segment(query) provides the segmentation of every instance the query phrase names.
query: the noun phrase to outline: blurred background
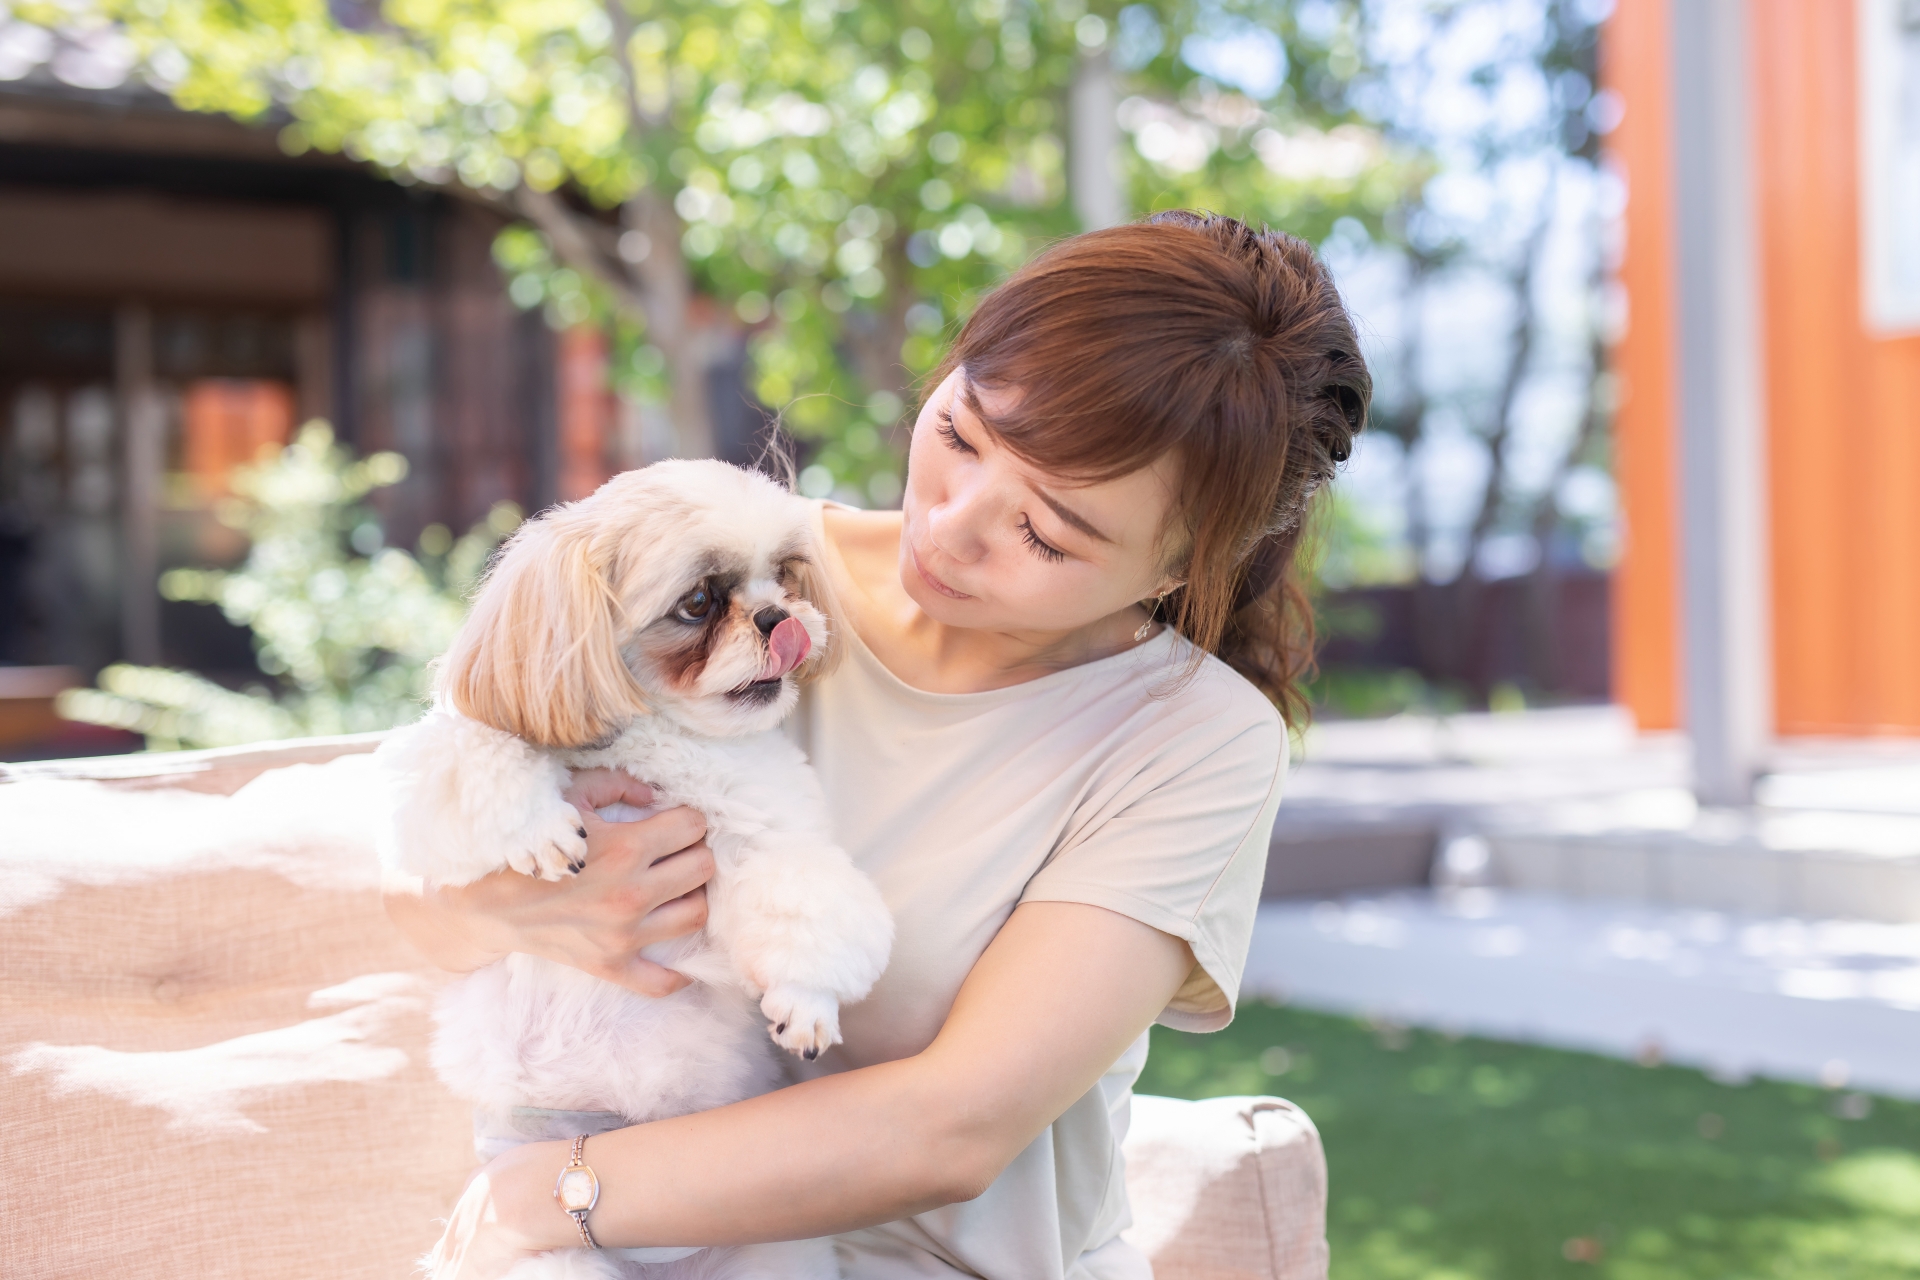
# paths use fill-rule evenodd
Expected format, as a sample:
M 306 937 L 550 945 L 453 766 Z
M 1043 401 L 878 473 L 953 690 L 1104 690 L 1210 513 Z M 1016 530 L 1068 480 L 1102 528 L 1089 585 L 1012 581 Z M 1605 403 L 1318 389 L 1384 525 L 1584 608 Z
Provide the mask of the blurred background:
M 1920 931 L 1920 4 L 1907 0 L 594 0 L 0 0 L 0 759 L 25 760 L 380 730 L 411 718 L 488 553 L 526 515 L 660 457 L 792 455 L 802 491 L 867 506 L 895 504 L 918 384 L 981 292 L 1051 239 L 1171 207 L 1217 209 L 1317 244 L 1358 318 L 1378 389 L 1373 423 L 1323 507 L 1312 562 L 1322 670 L 1275 842 L 1243 1019 L 1224 1037 L 1158 1039 L 1147 1085 L 1165 1092 L 1290 1092 L 1320 1119 L 1332 1155 L 1335 1276 L 1919 1276 Z
M 1600 0 L 1515 4 L 872 2 L 381 6 L 16 3 L 0 28 L 5 454 L 0 659 L 61 668 L 114 694 L 62 704 L 81 719 L 189 746 L 257 738 L 274 716 L 137 668 L 179 669 L 273 694 L 286 732 L 382 727 L 410 704 L 300 684 L 290 636 L 262 647 L 253 590 L 196 571 L 238 567 L 261 534 L 257 463 L 313 419 L 330 423 L 339 467 L 392 454 L 377 482 L 305 517 L 314 537 L 341 541 L 339 570 L 397 549 L 444 587 L 439 561 L 463 532 L 590 492 L 612 472 L 671 455 L 758 459 L 776 420 L 797 444 L 802 489 L 869 506 L 895 503 L 917 386 L 980 291 L 1053 238 L 1176 205 L 1216 209 L 1280 227 L 1322 246 L 1362 322 L 1381 391 L 1374 428 L 1327 508 L 1319 562 L 1329 715 L 1607 700 L 1611 687 L 1609 581 L 1621 545 L 1610 426 L 1618 394 L 1604 355 L 1625 322 L 1616 269 L 1626 184 L 1600 148 L 1625 111 L 1620 91 L 1599 87 Z M 367 635 L 353 678 L 429 655 Z M 53 743 L 8 743 L 14 755 L 122 742 L 71 730 Z M 351 649 L 343 618 L 307 628 Z

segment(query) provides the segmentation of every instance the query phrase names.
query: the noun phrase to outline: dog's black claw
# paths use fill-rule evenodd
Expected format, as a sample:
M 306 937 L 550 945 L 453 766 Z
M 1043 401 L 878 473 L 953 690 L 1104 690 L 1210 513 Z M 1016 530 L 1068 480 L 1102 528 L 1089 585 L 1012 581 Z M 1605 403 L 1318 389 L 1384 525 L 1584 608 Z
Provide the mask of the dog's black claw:
M 785 1032 L 787 1025 L 784 1021 L 776 1025 L 775 1032 L 777 1034 L 782 1034 Z
M 588 836 L 584 826 L 578 826 L 576 829 L 576 833 L 580 838 L 584 839 Z
M 569 862 L 569 869 L 570 873 L 577 875 L 583 870 L 586 865 L 584 861 Z
M 819 1055 L 819 1051 L 816 1047 L 805 1050 L 803 1056 L 805 1060 L 812 1061 L 816 1059 Z

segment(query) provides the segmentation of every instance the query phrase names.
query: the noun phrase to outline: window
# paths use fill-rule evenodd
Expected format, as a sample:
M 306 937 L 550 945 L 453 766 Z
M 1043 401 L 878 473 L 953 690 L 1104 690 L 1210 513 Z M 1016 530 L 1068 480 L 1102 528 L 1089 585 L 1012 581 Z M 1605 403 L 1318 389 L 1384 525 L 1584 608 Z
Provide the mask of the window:
M 1920 333 L 1920 0 L 1859 0 L 1857 9 L 1861 92 L 1861 245 L 1863 318 L 1869 332 L 1881 335 Z

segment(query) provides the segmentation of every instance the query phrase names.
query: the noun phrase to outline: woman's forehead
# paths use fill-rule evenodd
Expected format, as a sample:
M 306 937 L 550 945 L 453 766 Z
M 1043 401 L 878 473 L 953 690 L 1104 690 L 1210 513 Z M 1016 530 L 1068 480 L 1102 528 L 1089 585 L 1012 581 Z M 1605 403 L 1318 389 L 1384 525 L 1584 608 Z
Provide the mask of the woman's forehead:
M 1169 510 L 1177 499 L 1180 467 L 1178 456 L 1170 451 L 1146 466 L 1119 476 L 1092 481 L 1051 472 L 1008 450 L 1010 461 L 1035 494 L 1058 512 L 1061 505 L 1105 536 L 1094 539 L 1132 550 L 1148 550 L 1158 547 Z M 954 401 L 950 408 L 974 419 L 982 426 L 1016 409 L 1020 399 L 1018 388 L 990 387 L 971 381 L 962 365 L 949 376 L 946 389 Z M 1071 525 L 1078 522 L 1063 515 L 1062 522 Z

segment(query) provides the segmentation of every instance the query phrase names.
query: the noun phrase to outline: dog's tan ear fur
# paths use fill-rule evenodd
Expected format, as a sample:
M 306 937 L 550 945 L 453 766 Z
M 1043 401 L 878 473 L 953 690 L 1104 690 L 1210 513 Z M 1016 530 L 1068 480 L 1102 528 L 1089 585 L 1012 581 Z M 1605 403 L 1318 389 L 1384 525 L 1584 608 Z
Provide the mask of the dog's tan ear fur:
M 804 684 L 825 676 L 837 667 L 845 647 L 843 617 L 824 562 L 826 548 L 816 545 L 811 547 L 806 558 L 789 561 L 792 591 L 809 601 L 827 620 L 828 640 L 794 675 L 798 682 Z
M 565 510 L 527 524 L 508 543 L 480 589 L 473 607 L 438 672 L 440 689 L 461 714 L 547 747 L 576 748 L 607 741 L 632 717 L 646 712 L 642 691 L 623 659 L 624 611 L 588 521 L 569 521 Z

